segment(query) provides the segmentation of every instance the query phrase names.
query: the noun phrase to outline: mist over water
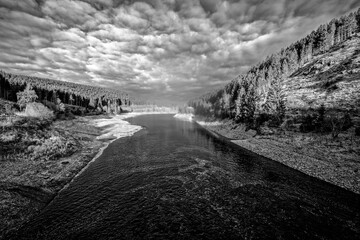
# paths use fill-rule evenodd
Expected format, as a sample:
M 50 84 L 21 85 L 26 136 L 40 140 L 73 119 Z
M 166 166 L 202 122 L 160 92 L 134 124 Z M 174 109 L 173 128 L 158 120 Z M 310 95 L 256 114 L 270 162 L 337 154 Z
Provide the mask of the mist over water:
M 77 178 L 38 216 L 21 229 L 13 239 L 246 239 L 280 239 L 356 239 L 360 237 L 359 223 L 360 199 L 358 195 L 305 175 L 297 171 L 242 149 L 230 143 L 215 138 L 195 123 L 176 119 L 171 115 L 146 115 L 129 119 L 130 124 L 144 127 L 133 136 L 116 140 Z

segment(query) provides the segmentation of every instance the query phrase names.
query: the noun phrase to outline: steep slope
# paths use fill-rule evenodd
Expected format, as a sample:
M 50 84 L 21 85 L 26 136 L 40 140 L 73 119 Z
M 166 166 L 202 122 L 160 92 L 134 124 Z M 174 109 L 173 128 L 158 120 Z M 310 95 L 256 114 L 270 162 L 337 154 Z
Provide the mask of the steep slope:
M 330 109 L 359 111 L 360 97 L 360 36 L 357 35 L 340 44 L 335 46 L 325 53 L 315 56 L 312 60 L 301 67 L 282 82 L 282 89 L 287 100 L 287 105 L 289 109 L 293 109 L 300 108 L 304 109 L 320 107 L 321 104 Z

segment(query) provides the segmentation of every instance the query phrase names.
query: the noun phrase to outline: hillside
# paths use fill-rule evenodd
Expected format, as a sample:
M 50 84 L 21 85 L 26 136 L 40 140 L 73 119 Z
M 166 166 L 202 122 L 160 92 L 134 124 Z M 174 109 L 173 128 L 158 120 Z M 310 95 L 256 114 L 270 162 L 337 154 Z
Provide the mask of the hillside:
M 333 20 L 329 23 L 321 26 L 309 35 L 277 53 L 267 57 L 265 60 L 253 67 L 245 74 L 240 75 L 222 89 L 213 93 L 209 93 L 197 99 L 191 100 L 188 104 L 194 108 L 196 114 L 201 116 L 234 119 L 238 122 L 243 122 L 253 124 L 261 113 L 280 120 L 280 125 L 286 114 L 303 113 L 305 111 L 317 109 L 323 105 L 326 110 L 349 111 L 356 119 L 359 113 L 360 93 L 360 9 L 355 12 L 341 18 Z
M 356 35 L 342 43 L 335 46 L 325 53 L 317 55 L 308 63 L 301 67 L 287 78 L 283 81 L 283 90 L 286 94 L 289 108 L 300 108 L 319 107 L 322 103 L 328 108 L 332 108 L 348 110 L 358 110 L 360 95 L 360 36 Z
M 100 111 L 113 112 L 120 112 L 120 107 L 130 105 L 132 101 L 130 99 L 128 94 L 118 90 L 106 88 L 84 85 L 74 83 L 55 80 L 35 77 L 13 74 L 0 71 L 0 98 L 7 100 L 16 102 L 17 100 L 16 93 L 24 90 L 27 84 L 31 85 L 35 91 L 40 101 L 44 102 L 45 101 L 55 102 L 58 97 L 64 104 L 79 106 L 88 109 L 99 109 Z

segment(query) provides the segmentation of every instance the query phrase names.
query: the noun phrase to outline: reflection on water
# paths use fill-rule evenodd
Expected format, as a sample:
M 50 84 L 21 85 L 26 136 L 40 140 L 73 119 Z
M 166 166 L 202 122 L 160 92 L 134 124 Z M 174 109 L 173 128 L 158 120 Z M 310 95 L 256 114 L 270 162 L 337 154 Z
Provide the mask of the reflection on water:
M 131 123 L 146 128 L 132 137 L 120 139 L 112 143 L 96 161 L 65 190 L 37 217 L 21 229 L 12 239 L 197 239 L 359 239 L 360 235 L 359 219 L 359 196 L 308 176 L 213 137 L 195 123 L 175 119 L 170 115 L 149 115 L 130 119 Z

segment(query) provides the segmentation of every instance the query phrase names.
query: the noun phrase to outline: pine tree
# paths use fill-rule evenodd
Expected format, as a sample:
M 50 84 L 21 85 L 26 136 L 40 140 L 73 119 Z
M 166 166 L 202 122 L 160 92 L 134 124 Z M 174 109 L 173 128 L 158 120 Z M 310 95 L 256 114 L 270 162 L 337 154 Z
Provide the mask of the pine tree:
M 271 114 L 275 117 L 277 124 L 281 124 L 285 116 L 286 110 L 286 101 L 284 91 L 283 93 L 281 82 L 282 84 L 282 79 L 281 77 L 277 77 L 271 84 L 269 89 L 268 98 L 264 106 L 264 110 L 265 109 Z
M 237 110 L 236 114 L 235 119 L 238 122 L 243 122 L 249 124 L 249 125 L 253 123 L 255 111 L 256 101 L 255 87 L 248 82 L 248 81 L 244 79 L 241 84 L 240 93 L 239 92 L 239 97 L 236 103 L 237 105 Z

